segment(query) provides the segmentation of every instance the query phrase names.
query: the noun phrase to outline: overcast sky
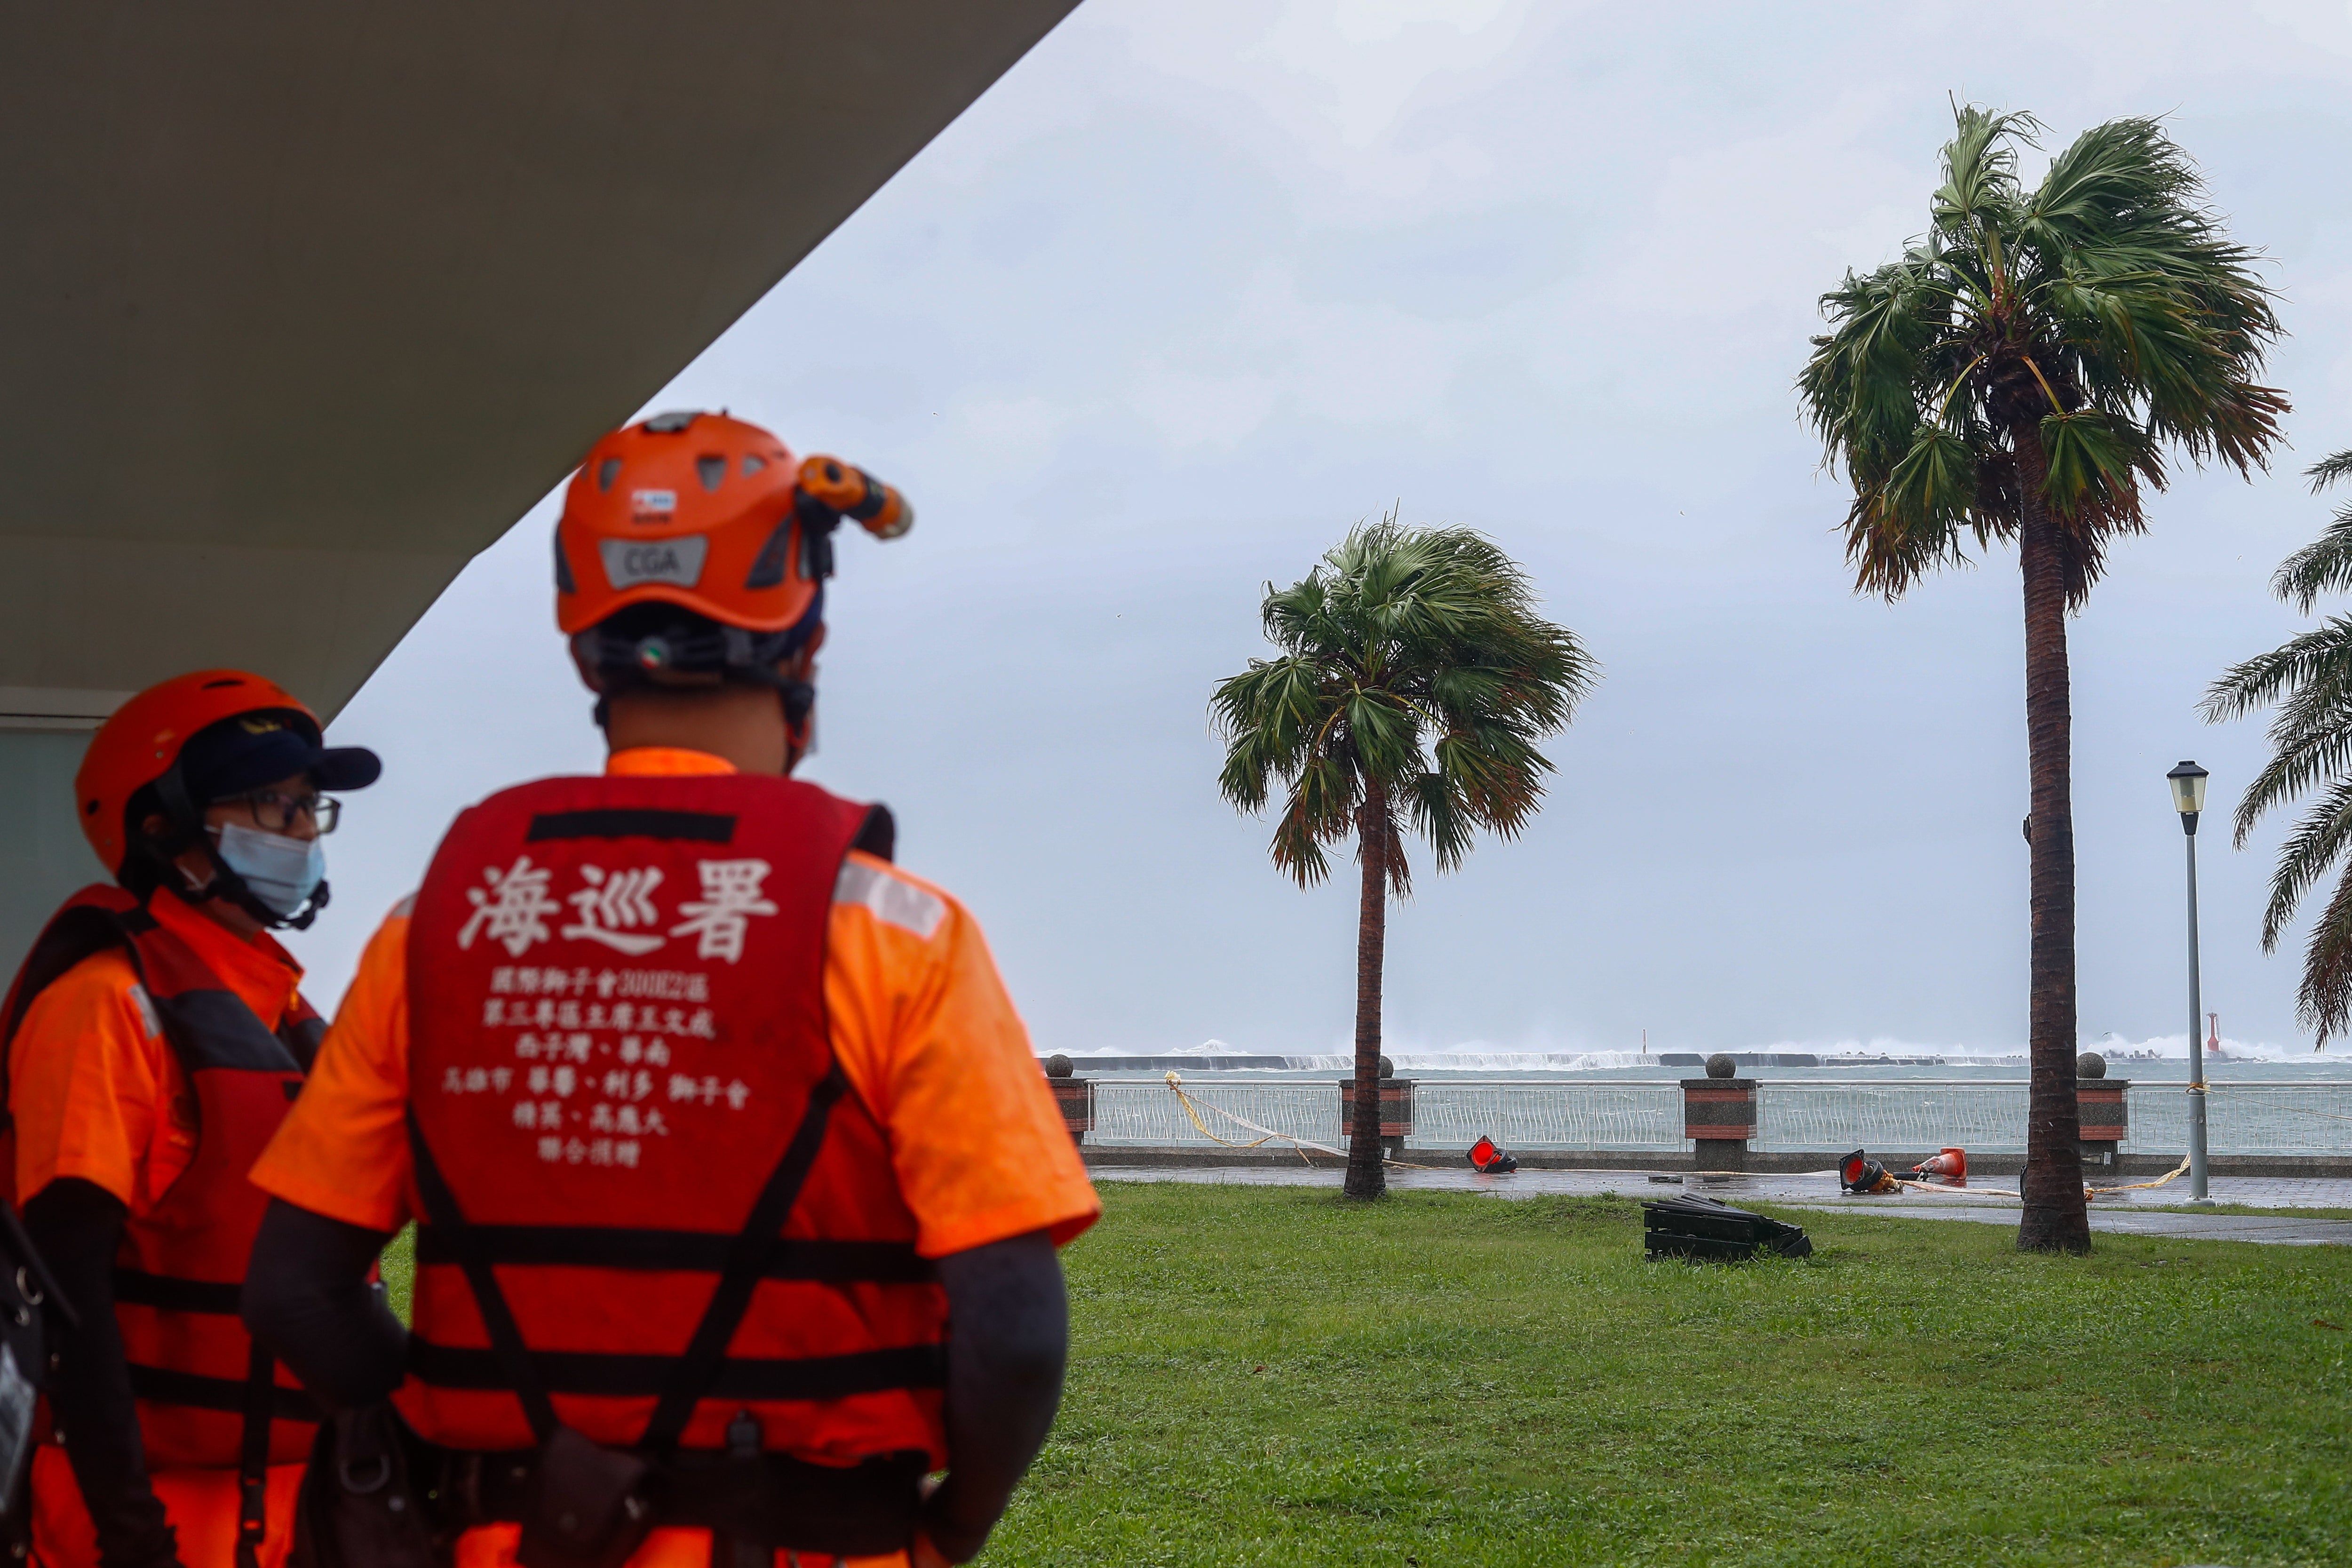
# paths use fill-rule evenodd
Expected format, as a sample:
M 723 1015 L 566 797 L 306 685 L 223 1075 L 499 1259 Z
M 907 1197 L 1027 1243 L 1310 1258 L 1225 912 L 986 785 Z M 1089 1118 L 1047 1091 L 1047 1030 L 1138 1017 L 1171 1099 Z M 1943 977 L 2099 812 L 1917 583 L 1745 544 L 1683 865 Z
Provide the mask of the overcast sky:
M 2297 627 L 2265 580 L 2327 517 L 2299 469 L 2352 440 L 2352 13 L 2324 5 L 1578 5 L 1486 0 L 1090 0 L 648 406 L 723 406 L 899 482 L 921 518 L 902 542 L 843 542 L 812 779 L 898 811 L 903 865 L 951 889 L 979 914 L 1040 1048 L 1335 1050 L 1351 1029 L 1353 882 L 1303 894 L 1267 864 L 1268 826 L 1220 803 L 1206 697 L 1255 654 L 1262 583 L 1295 581 L 1351 524 L 1401 502 L 1407 521 L 1476 526 L 1528 564 L 1552 615 L 1590 642 L 1606 679 L 1549 753 L 1559 767 L 1544 813 L 1519 843 L 1483 845 L 1457 876 L 1424 875 L 1389 928 L 1388 1037 L 1402 1048 L 1710 1048 L 1803 1041 L 2015 1047 L 2025 1038 L 2025 776 L 2019 578 L 2006 551 L 1890 605 L 1853 596 L 1835 528 L 1845 507 L 1791 395 L 1822 291 L 1923 229 L 1949 94 L 2042 117 L 2055 146 L 2106 117 L 2158 113 L 2202 164 L 2234 235 L 2268 254 L 2289 330 L 2271 377 L 2293 395 L 2292 449 L 2266 479 L 2184 473 L 2073 625 L 2083 1037 L 2135 1041 L 2184 1031 L 2181 837 L 2162 776 L 2182 756 L 2213 769 L 2203 868 L 2207 997 L 2231 1038 L 2296 1047 L 2293 955 L 2263 956 L 2257 924 L 2275 830 L 2240 854 L 2219 829 L 2264 752 L 2258 725 L 2204 726 L 2191 708 L 2215 673 Z M 475 562 L 341 717 L 335 737 L 381 748 L 389 768 L 332 843 L 336 907 L 300 945 L 330 997 L 457 807 L 508 782 L 595 766 L 602 750 L 551 621 L 550 502 Z

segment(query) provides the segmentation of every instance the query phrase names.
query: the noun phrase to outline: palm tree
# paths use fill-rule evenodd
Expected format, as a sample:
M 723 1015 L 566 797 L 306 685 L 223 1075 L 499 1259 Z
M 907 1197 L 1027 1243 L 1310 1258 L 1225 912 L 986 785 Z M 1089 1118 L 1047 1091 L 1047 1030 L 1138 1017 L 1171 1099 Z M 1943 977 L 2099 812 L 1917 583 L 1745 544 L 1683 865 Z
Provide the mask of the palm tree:
M 1427 842 L 1440 871 L 1458 867 L 1481 826 L 1512 838 L 1536 811 L 1550 764 L 1534 742 L 1564 728 L 1598 669 L 1573 634 L 1541 618 L 1527 574 L 1490 542 L 1466 528 L 1404 529 L 1392 513 L 1377 524 L 1358 527 L 1299 583 L 1279 592 L 1268 582 L 1260 610 L 1265 635 L 1281 652 L 1220 683 L 1211 699 L 1213 720 L 1228 749 L 1219 785 L 1239 810 L 1261 811 L 1278 779 L 1286 795 L 1270 848 L 1276 865 L 1309 887 L 1329 875 L 1324 847 L 1354 836 L 1361 871 L 1355 1046 L 1356 1094 L 1345 1189 L 1349 1197 L 1376 1198 L 1385 1190 L 1379 1128 L 1381 984 L 1387 895 L 1409 896 L 1411 879 L 1401 828 L 1407 821 Z
M 2338 615 L 2269 653 L 2233 666 L 2210 689 L 2200 710 L 2211 721 L 2238 718 L 2275 702 L 2280 706 L 2269 730 L 2273 755 L 2242 799 L 2235 818 L 2234 845 L 2242 849 L 2262 816 L 2316 788 L 2322 791 L 2281 849 L 2262 929 L 2264 951 L 2273 952 L 2303 899 L 2352 844 L 2352 617 Z M 2309 937 L 2298 999 L 2301 1020 L 2316 1033 L 2317 1046 L 2352 1026 L 2352 868 L 2347 869 Z M 2310 614 L 2320 594 L 2352 587 L 2352 504 L 2340 509 L 2317 542 L 2288 557 L 2273 578 L 2273 592 L 2302 613 Z M 2329 457 L 2308 470 L 2315 493 L 2352 474 L 2352 449 Z
M 1820 301 L 1831 331 L 1818 338 L 1798 385 L 1810 420 L 1855 489 L 1844 532 L 1858 590 L 1896 598 L 1927 574 L 1999 539 L 2016 541 L 2022 577 L 2031 802 L 2031 1109 L 2021 1249 L 2086 1251 L 2089 1241 L 2078 1160 L 2074 1058 L 2077 1048 L 2067 613 L 2084 605 L 2116 537 L 2144 532 L 2143 495 L 2166 484 L 2166 450 L 2250 472 L 2263 465 L 2287 401 L 2255 379 L 2280 329 L 2253 252 L 2231 241 L 2209 208 L 2196 167 L 2153 119 L 2121 119 L 2084 132 L 2029 191 L 2018 174 L 2020 147 L 2039 145 L 2033 118 L 1955 106 L 1956 135 L 1942 152 L 1943 183 L 1931 198 L 1931 229 L 1897 261 L 1845 279 Z

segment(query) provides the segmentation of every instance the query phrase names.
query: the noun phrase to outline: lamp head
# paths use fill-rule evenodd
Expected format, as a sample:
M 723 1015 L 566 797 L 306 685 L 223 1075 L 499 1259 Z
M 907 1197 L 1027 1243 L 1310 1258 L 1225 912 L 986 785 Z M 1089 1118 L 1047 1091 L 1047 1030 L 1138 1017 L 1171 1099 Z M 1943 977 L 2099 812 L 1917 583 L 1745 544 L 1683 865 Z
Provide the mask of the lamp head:
M 2205 800 L 2209 773 L 2194 762 L 2184 760 L 2167 774 L 2176 808 L 2184 817 L 2192 818 L 2201 812 Z

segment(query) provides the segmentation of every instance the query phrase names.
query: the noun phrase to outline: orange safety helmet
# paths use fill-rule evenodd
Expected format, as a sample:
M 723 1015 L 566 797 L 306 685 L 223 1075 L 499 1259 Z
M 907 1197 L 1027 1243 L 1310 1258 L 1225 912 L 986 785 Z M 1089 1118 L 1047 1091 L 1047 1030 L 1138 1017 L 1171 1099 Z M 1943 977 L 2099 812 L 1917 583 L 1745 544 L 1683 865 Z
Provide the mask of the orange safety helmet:
M 568 487 L 555 542 L 558 624 L 573 637 L 635 605 L 663 602 L 751 634 L 794 633 L 803 640 L 821 614 L 822 583 L 832 572 L 831 532 L 843 517 L 853 518 L 878 538 L 895 538 L 912 525 L 912 510 L 898 493 L 854 467 L 823 457 L 798 463 L 778 437 L 723 414 L 684 412 L 661 415 L 608 435 L 595 445 Z
M 184 674 L 146 689 L 122 704 L 96 731 L 75 778 L 78 815 L 84 834 L 111 876 L 122 873 L 128 849 L 126 811 L 134 794 L 171 772 L 190 737 L 224 720 L 263 711 L 288 711 L 307 721 L 311 744 L 317 744 L 321 726 L 307 705 L 278 684 L 257 675 L 232 669 L 208 669 Z

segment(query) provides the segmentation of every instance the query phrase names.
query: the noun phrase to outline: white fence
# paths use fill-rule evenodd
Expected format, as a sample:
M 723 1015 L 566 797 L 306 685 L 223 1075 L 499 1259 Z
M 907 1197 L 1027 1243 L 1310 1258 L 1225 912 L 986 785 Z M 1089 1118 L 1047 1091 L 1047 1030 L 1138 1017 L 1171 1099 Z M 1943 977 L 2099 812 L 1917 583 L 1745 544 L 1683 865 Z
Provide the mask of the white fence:
M 1187 1082 L 1185 1090 L 1202 1110 L 1202 1121 L 1216 1137 L 1246 1143 L 1260 1136 L 1230 1118 L 1236 1117 L 1280 1134 L 1331 1145 L 1341 1136 L 1339 1122 L 1339 1090 L 1335 1083 L 1238 1084 Z M 1094 1084 L 1095 1131 L 1087 1135 L 1088 1144 L 1107 1146 L 1214 1145 L 1213 1140 L 1195 1128 L 1178 1096 L 1162 1081 L 1097 1080 Z
M 2218 1153 L 2352 1153 L 2352 1084 L 2267 1083 L 2220 1086 L 2208 1094 L 2208 1148 Z M 2121 1147 L 2142 1152 L 2175 1152 L 2187 1148 L 2188 1101 L 2183 1085 L 2136 1085 L 2128 1091 L 2130 1135 Z
M 1752 1147 L 1766 1151 L 1837 1152 L 1855 1147 L 1891 1152 L 1923 1152 L 1951 1144 L 1980 1152 L 2021 1152 L 2025 1144 L 2028 1091 L 2025 1083 L 1916 1079 L 1872 1082 L 1769 1081 L 1759 1085 L 1759 1136 Z M 1416 1083 L 1412 1147 L 1462 1150 L 1486 1134 L 1508 1148 L 1643 1152 L 1685 1151 L 1682 1091 L 1676 1082 L 1444 1080 Z M 2215 1154 L 2352 1154 L 2352 1081 L 2216 1085 L 2209 1096 L 2209 1145 Z M 1238 1082 L 1194 1079 L 1184 1083 L 1213 1134 L 1240 1143 L 1259 1137 L 1242 1122 L 1336 1148 L 1344 1142 L 1337 1082 Z M 1097 1079 L 1091 1147 L 1216 1146 L 1193 1125 L 1178 1097 L 1162 1081 Z M 2178 1154 L 2186 1149 L 2187 1098 L 2182 1084 L 2135 1083 L 2128 1090 L 2127 1152 Z
M 1841 1152 L 1856 1147 L 1925 1152 L 1949 1145 L 1987 1152 L 2022 1151 L 2026 1141 L 2028 1089 L 2026 1084 L 1901 1080 L 1874 1084 L 1768 1083 L 1759 1085 L 1759 1136 L 1753 1147 L 1768 1151 Z

